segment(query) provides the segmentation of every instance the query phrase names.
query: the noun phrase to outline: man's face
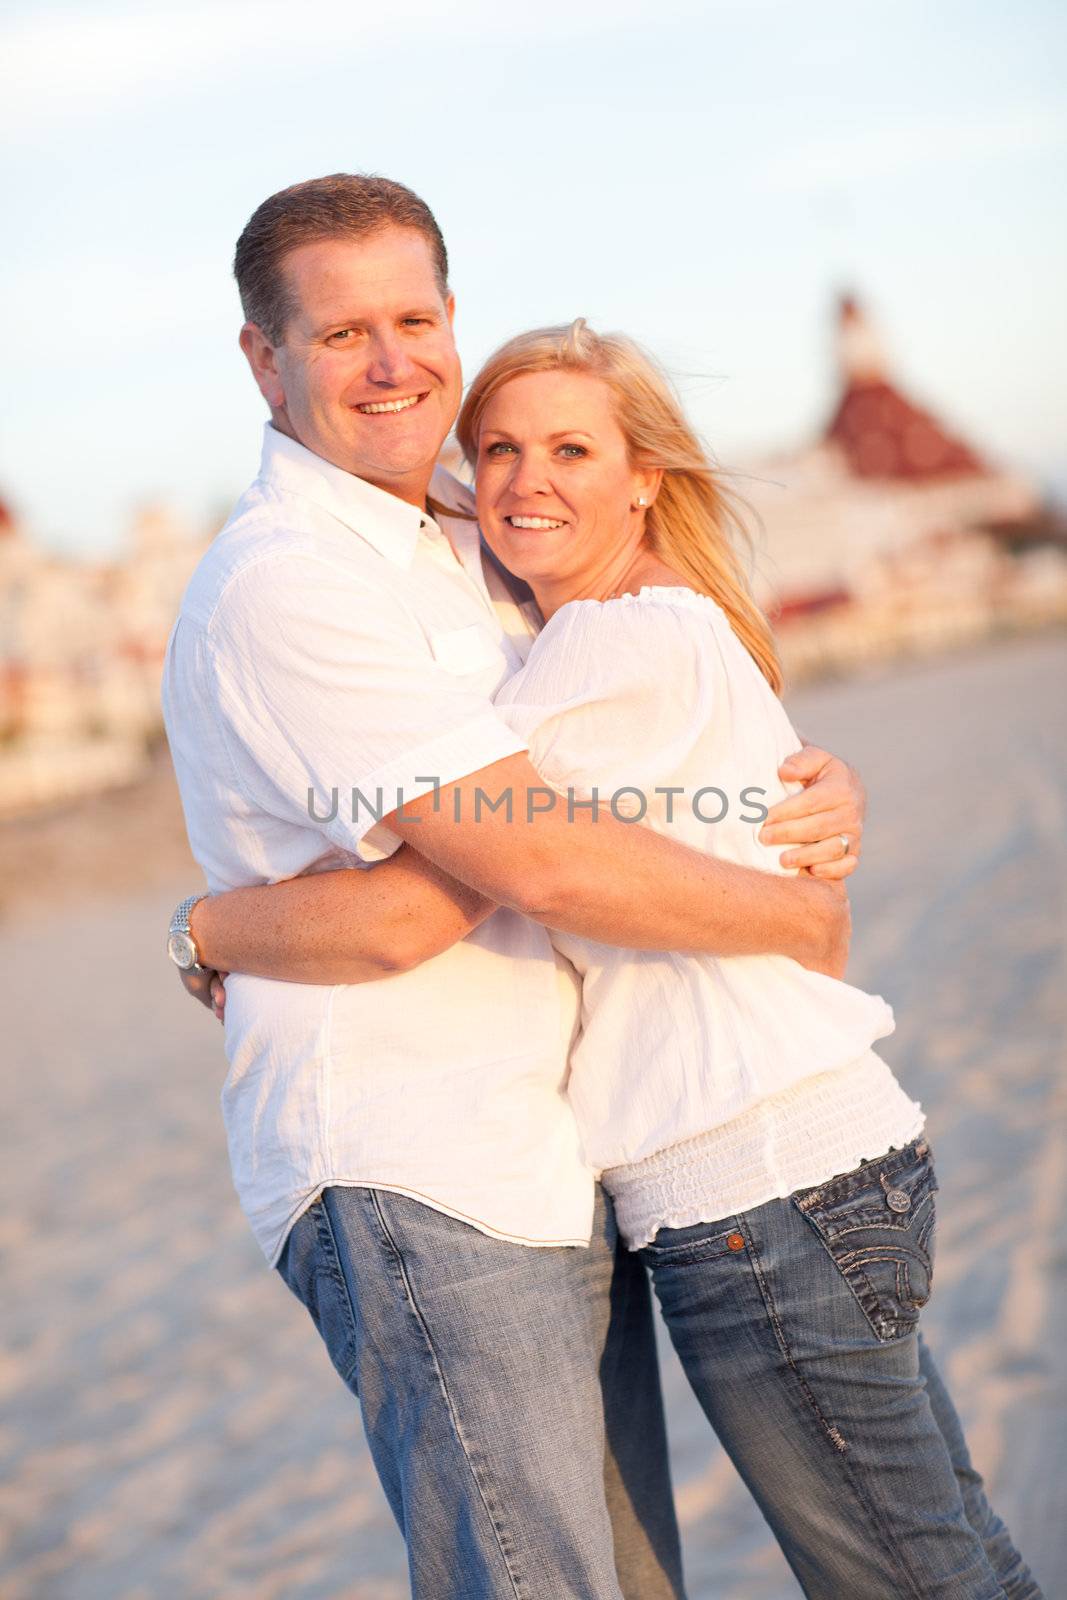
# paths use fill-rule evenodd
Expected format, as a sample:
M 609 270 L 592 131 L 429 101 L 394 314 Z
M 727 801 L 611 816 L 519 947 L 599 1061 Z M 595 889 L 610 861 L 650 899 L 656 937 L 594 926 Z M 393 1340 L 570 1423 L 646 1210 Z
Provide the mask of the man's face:
M 280 344 L 272 347 L 256 327 L 247 324 L 241 342 L 278 427 L 331 463 L 403 499 L 422 505 L 438 453 L 455 419 L 463 382 L 452 330 L 453 300 L 441 298 L 428 241 L 418 231 L 389 225 L 363 238 L 328 240 L 298 247 L 283 262 L 294 308 Z

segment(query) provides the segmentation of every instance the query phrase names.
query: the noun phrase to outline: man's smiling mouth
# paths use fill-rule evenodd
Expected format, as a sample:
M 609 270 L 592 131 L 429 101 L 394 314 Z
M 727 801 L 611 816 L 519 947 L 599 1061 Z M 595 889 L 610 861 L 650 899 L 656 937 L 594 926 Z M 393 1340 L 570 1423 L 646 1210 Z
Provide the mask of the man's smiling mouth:
M 365 403 L 356 405 L 355 409 L 365 415 L 388 414 L 402 412 L 419 404 L 425 397 L 424 393 L 418 394 L 387 401 Z
M 533 516 L 509 516 L 504 519 L 511 526 L 518 529 L 538 531 L 549 531 L 560 528 L 566 524 L 562 520 Z

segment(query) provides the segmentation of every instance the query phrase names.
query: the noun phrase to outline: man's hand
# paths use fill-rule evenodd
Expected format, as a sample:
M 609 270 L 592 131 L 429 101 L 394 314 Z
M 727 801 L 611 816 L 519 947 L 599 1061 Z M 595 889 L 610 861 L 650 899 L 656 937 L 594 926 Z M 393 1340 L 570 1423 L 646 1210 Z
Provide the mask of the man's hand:
M 858 866 L 866 808 L 866 791 L 857 773 L 845 762 L 817 746 L 806 745 L 779 766 L 779 776 L 786 782 L 803 782 L 805 788 L 772 806 L 758 836 L 762 843 L 793 846 L 779 857 L 782 866 L 804 868 L 814 877 L 837 881 L 848 877 Z M 841 840 L 848 839 L 847 851 Z
M 207 1007 L 220 1022 L 224 1021 L 225 994 L 224 982 L 229 973 L 221 973 L 208 969 L 202 969 L 199 973 L 180 971 L 179 975 L 185 991 Z

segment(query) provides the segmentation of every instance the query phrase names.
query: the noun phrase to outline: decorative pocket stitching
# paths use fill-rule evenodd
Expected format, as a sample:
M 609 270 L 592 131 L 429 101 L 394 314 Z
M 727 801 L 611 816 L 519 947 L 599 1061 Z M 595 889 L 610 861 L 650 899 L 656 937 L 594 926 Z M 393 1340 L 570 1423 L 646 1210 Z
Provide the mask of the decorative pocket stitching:
M 879 1162 L 871 1162 L 831 1184 L 792 1197 L 797 1209 L 807 1218 L 851 1290 L 876 1335 L 883 1341 L 906 1335 L 917 1322 L 919 1309 L 929 1298 L 933 1282 L 932 1235 L 935 1224 L 934 1194 L 938 1188 L 926 1145 Z M 859 1197 L 876 1185 L 886 1197 L 896 1189 L 907 1195 L 910 1203 L 904 1212 L 894 1211 L 887 1203 L 866 1203 Z M 920 1268 L 927 1285 L 925 1294 L 915 1294 L 912 1269 Z M 891 1289 L 884 1279 L 891 1268 Z M 879 1267 L 883 1269 L 880 1286 L 877 1280 Z

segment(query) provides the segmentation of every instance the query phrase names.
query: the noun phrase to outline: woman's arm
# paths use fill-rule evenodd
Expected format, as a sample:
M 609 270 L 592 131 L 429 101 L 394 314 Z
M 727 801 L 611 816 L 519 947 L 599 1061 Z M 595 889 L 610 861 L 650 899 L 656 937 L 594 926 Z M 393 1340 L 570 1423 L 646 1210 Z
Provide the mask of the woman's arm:
M 203 965 L 217 970 L 320 985 L 360 983 L 408 971 L 466 936 L 496 909 L 492 902 L 405 846 L 372 869 L 337 870 L 288 880 L 273 885 L 235 889 L 200 901 L 194 908 L 189 925 Z

